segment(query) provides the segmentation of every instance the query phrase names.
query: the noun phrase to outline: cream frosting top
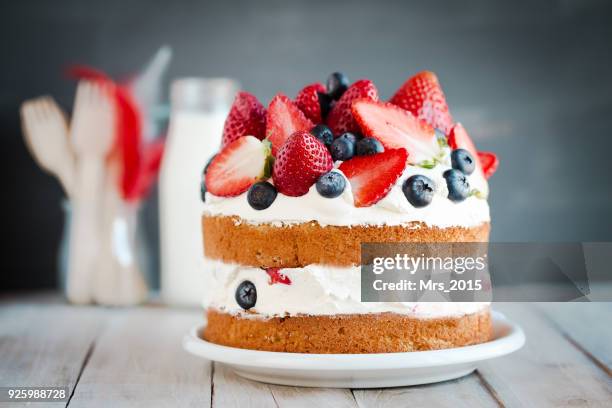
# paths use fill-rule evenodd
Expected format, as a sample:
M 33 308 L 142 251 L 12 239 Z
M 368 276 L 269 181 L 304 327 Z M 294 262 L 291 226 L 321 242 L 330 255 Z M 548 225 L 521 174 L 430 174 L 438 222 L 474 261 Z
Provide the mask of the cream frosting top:
M 279 225 L 316 221 L 321 225 L 349 226 L 354 225 L 400 225 L 412 222 L 422 222 L 428 225 L 445 228 L 453 226 L 472 227 L 490 221 L 488 201 L 473 195 L 461 202 L 455 203 L 447 198 L 448 192 L 443 173 L 450 168 L 450 149 L 443 148 L 442 160 L 433 168 L 429 169 L 413 165 L 408 165 L 391 190 L 381 201 L 369 207 L 355 207 L 351 187 L 348 181 L 345 190 L 339 197 L 331 199 L 321 196 L 313 185 L 305 196 L 291 197 L 280 193 L 270 207 L 264 210 L 255 210 L 247 202 L 247 193 L 232 197 L 218 197 L 207 192 L 204 214 L 216 216 L 237 216 L 246 222 L 255 224 L 268 223 Z M 402 191 L 402 185 L 407 178 L 419 174 L 429 177 L 435 184 L 435 194 L 431 204 L 422 208 L 415 208 L 408 201 Z M 476 171 L 467 177 L 470 187 L 479 191 L 482 197 L 488 196 L 488 184 L 481 172 Z

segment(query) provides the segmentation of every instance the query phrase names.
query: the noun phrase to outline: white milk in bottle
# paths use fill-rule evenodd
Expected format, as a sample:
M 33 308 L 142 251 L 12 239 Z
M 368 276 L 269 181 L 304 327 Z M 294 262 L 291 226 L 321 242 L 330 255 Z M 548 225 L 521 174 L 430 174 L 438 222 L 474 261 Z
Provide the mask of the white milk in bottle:
M 182 305 L 200 305 L 206 293 L 205 288 L 211 272 L 204 267 L 203 245 L 201 225 L 202 207 L 200 185 L 203 168 L 211 156 L 217 152 L 220 147 L 223 125 L 234 97 L 238 89 L 238 85 L 235 81 L 228 79 L 185 78 L 174 81 L 171 87 L 171 112 L 168 136 L 161 170 L 159 193 L 161 268 L 161 293 L 164 301 L 169 304 Z

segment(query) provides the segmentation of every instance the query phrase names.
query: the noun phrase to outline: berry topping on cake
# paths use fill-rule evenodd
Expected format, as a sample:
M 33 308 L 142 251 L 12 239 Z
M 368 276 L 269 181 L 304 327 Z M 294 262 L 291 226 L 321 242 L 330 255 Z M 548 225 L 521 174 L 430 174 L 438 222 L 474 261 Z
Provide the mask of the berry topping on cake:
M 313 127 L 313 123 L 304 114 L 288 97 L 283 94 L 277 94 L 273 99 L 268 107 L 266 127 L 266 137 L 272 144 L 272 154 L 276 157 L 277 152 L 289 137 L 291 135 L 297 131 L 308 131 Z
M 270 278 L 268 283 L 271 285 L 279 283 L 281 284 L 290 285 L 292 283 L 289 277 L 282 273 L 280 268 L 265 268 L 265 270 L 269 277 Z
M 277 191 L 275 187 L 270 183 L 265 181 L 261 181 L 254 184 L 249 188 L 247 196 L 247 200 L 249 204 L 253 209 L 258 210 L 263 210 L 269 207 L 275 200 L 277 196 Z
M 452 168 L 459 170 L 465 174 L 468 175 L 472 174 L 475 169 L 475 160 L 471 153 L 465 149 L 458 148 L 452 151 L 451 154 L 451 160 Z
M 449 146 L 454 149 L 463 149 L 468 151 L 474 160 L 475 164 L 475 172 L 481 177 L 489 178 L 495 171 L 497 169 L 498 163 L 497 157 L 492 153 L 487 153 L 483 156 L 477 151 L 473 142 L 464 127 L 459 123 L 458 123 L 452 127 L 448 139 Z M 486 157 L 486 172 L 484 163 L 482 161 L 481 157 Z
M 371 137 L 367 137 L 357 141 L 355 148 L 355 154 L 359 156 L 371 155 L 383 152 L 384 148 L 380 141 Z
M 274 164 L 273 173 L 273 179 L 277 190 L 283 194 L 290 196 L 301 196 L 307 193 L 309 189 L 317 180 L 322 175 L 330 171 L 333 166 L 333 161 L 329 152 L 323 143 L 307 131 L 298 131 L 291 135 L 291 136 L 279 150 Z
M 333 141 L 330 147 L 331 154 L 334 161 L 340 160 L 341 161 L 345 161 L 350 159 L 354 156 L 355 152 L 355 146 L 357 138 L 353 133 L 347 132 Z
M 323 124 L 318 124 L 310 131 L 314 136 L 328 147 L 330 146 L 334 139 L 333 133 L 329 127 Z
M 240 137 L 248 135 L 254 136 L 261 140 L 265 137 L 266 123 L 266 108 L 259 102 L 255 96 L 247 92 L 239 92 L 235 98 L 224 125 L 222 140 L 222 146 L 226 146 Z
M 389 101 L 393 104 L 407 110 L 433 127 L 441 130 L 447 135 L 453 125 L 453 120 L 448 108 L 445 96 L 443 92 L 437 77 L 433 72 L 427 71 L 423 71 L 408 79 Z
M 388 149 L 382 153 L 368 156 L 359 156 L 342 163 L 339 167 L 349 181 L 353 192 L 354 202 L 356 207 L 365 207 L 373 205 L 387 195 L 404 170 L 407 164 L 408 154 L 405 149 Z
M 378 92 L 372 81 L 364 79 L 353 83 L 336 103 L 330 112 L 327 118 L 327 123 L 335 135 L 341 134 L 345 132 L 350 132 L 359 131 L 359 127 L 353 116 L 351 108 L 354 101 L 362 99 L 372 101 L 378 101 Z
M 422 175 L 414 175 L 405 180 L 402 186 L 402 190 L 408 201 L 415 207 L 420 208 L 429 205 L 433 199 L 435 188 L 435 183 L 427 177 Z
M 313 83 L 303 88 L 297 95 L 295 100 L 295 104 L 304 114 L 304 115 L 314 123 L 322 123 L 322 115 L 321 106 L 319 98 L 319 94 L 326 92 L 325 86 L 320 83 Z
M 346 181 L 343 175 L 337 171 L 333 171 L 323 175 L 317 180 L 316 185 L 317 192 L 322 196 L 326 198 L 335 198 L 341 195 L 345 189 L 346 185 Z
M 345 93 L 348 88 L 350 83 L 348 78 L 345 74 L 338 72 L 334 72 L 328 77 L 327 82 L 327 92 L 330 97 L 334 100 L 338 100 Z
M 476 153 L 481 165 L 486 179 L 490 178 L 495 172 L 499 164 L 499 160 L 495 154 L 491 152 L 485 152 L 481 151 Z
M 318 93 L 319 101 L 321 112 L 321 116 L 323 120 L 326 120 L 329 113 L 334 103 L 333 99 L 326 93 Z
M 255 306 L 257 299 L 257 291 L 255 285 L 251 281 L 245 280 L 238 285 L 235 295 L 235 299 L 240 307 L 246 310 L 250 309 Z
M 363 133 L 379 140 L 386 149 L 404 148 L 408 151 L 410 163 L 416 164 L 436 158 L 440 153 L 440 148 L 433 128 L 424 122 L 417 119 L 409 112 L 392 104 L 365 100 L 358 100 L 353 105 L 353 113 L 360 126 Z
M 468 182 L 467 177 L 464 173 L 458 170 L 454 169 L 449 169 L 442 174 L 446 181 L 449 193 L 448 192 L 448 197 L 451 201 L 458 202 L 465 200 L 470 194 L 470 187 Z
M 251 185 L 270 176 L 271 165 L 270 144 L 266 141 L 261 141 L 253 136 L 244 136 L 224 147 L 214 158 L 208 167 L 205 177 L 207 191 L 217 196 L 236 196 L 248 190 Z

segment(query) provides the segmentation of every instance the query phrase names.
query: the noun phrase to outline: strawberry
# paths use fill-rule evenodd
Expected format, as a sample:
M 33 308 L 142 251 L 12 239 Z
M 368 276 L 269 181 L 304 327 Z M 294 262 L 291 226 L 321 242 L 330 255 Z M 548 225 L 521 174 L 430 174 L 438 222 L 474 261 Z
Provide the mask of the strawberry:
M 342 96 L 336 103 L 331 110 L 327 118 L 327 124 L 336 136 L 346 132 L 354 132 L 360 129 L 353 115 L 351 108 L 352 104 L 355 100 L 362 99 L 373 101 L 378 101 L 378 91 L 371 81 L 363 79 L 355 82 L 346 90 Z
M 266 108 L 259 102 L 255 96 L 247 92 L 239 92 L 236 96 L 230 110 L 224 125 L 222 141 L 222 146 L 226 146 L 242 136 L 251 135 L 261 140 L 265 137 L 266 119 Z
M 282 147 L 285 142 L 294 132 L 303 130 L 308 131 L 313 127 L 313 123 L 304 114 L 288 97 L 281 93 L 274 97 L 269 106 L 267 114 L 266 133 L 266 137 L 272 144 L 272 153 L 275 157 L 278 150 Z
M 355 157 L 342 163 L 339 168 L 349 180 L 353 194 L 355 207 L 367 207 L 374 204 L 386 196 L 405 169 L 407 163 L 408 153 L 404 148 L 398 149 L 388 149 L 381 153 L 373 155 Z
M 329 152 L 323 143 L 307 131 L 298 131 L 291 135 L 284 145 L 280 148 L 274 164 L 273 173 L 273 179 L 277 190 L 283 194 L 290 196 L 301 196 L 307 193 L 309 189 L 316 181 L 320 176 L 330 171 L 333 167 L 333 161 Z
M 289 285 L 292 283 L 289 277 L 282 273 L 280 268 L 265 268 L 265 270 L 269 277 L 270 278 L 269 283 L 271 285 L 278 283 Z
M 324 85 L 320 83 L 313 83 L 303 88 L 297 95 L 295 99 L 295 104 L 305 115 L 309 119 L 315 124 L 322 123 L 322 116 L 321 105 L 319 101 L 319 93 L 325 93 L 326 89 Z
M 410 163 L 417 164 L 437 156 L 440 152 L 434 129 L 424 122 L 417 119 L 409 112 L 390 103 L 376 102 L 365 100 L 360 100 L 353 103 L 353 113 L 364 134 L 378 139 L 385 148 L 406 148 L 410 156 Z
M 445 97 L 437 77 L 433 72 L 427 71 L 423 71 L 408 79 L 389 101 L 393 104 L 409 111 L 418 118 L 423 120 L 433 127 L 441 130 L 447 135 L 453 125 L 453 120 L 448 108 Z
M 465 129 L 460 122 L 452 127 L 449 134 L 448 141 L 449 146 L 453 149 L 464 149 L 470 152 L 476 163 L 476 167 L 475 174 L 479 174 L 482 177 L 488 178 L 483 170 L 483 164 L 480 159 L 480 156 L 473 142 Z M 491 176 L 498 164 L 494 163 L 495 167 L 491 172 Z
M 481 151 L 477 153 L 477 155 L 482 167 L 483 172 L 486 179 L 490 178 L 496 171 L 499 164 L 499 160 L 495 154 L 491 152 L 485 152 Z
M 259 180 L 270 177 L 271 159 L 269 142 L 259 140 L 253 136 L 248 135 L 235 140 L 221 150 L 214 158 L 209 165 L 205 175 L 205 182 L 207 191 L 217 196 L 236 196 L 248 190 L 250 186 Z

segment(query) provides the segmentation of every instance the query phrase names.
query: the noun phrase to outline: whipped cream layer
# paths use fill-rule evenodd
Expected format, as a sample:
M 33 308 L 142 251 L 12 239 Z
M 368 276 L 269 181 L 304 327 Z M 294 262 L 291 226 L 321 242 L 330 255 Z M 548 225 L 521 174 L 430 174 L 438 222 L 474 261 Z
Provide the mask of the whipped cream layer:
M 450 168 L 450 149 L 445 148 L 442 161 L 432 169 L 409 165 L 387 195 L 377 203 L 369 207 L 355 207 L 351 187 L 348 181 L 345 190 L 339 197 L 331 199 L 320 196 L 314 184 L 306 195 L 298 197 L 291 197 L 279 193 L 276 199 L 268 209 L 257 211 L 247 203 L 247 192 L 235 197 L 218 197 L 206 192 L 206 202 L 204 206 L 204 214 L 214 216 L 237 216 L 247 222 L 255 224 L 266 223 L 281 225 L 317 221 L 321 226 L 330 225 L 346 226 L 357 225 L 400 225 L 412 222 L 421 222 L 431 226 L 444 228 L 454 226 L 471 227 L 480 225 L 490 220 L 488 203 L 486 199 L 472 196 L 461 202 L 455 203 L 447 198 L 448 190 L 443 173 Z M 429 177 L 435 184 L 435 196 L 428 206 L 421 208 L 414 208 L 408 201 L 402 191 L 402 185 L 407 178 L 419 174 Z M 488 184 L 481 172 L 476 171 L 467 177 L 471 188 L 477 190 L 484 196 L 488 196 Z
M 302 268 L 284 268 L 281 272 L 291 280 L 291 284 L 275 283 L 271 285 L 269 275 L 262 269 L 206 259 L 206 266 L 212 273 L 213 278 L 204 307 L 209 307 L 247 318 L 269 318 L 275 316 L 357 314 L 392 312 L 418 318 L 458 317 L 478 312 L 490 304 L 486 302 L 360 302 L 360 267 L 333 267 L 313 264 Z M 235 300 L 236 289 L 244 280 L 249 280 L 255 285 L 257 292 L 257 300 L 255 306 L 245 313 Z

